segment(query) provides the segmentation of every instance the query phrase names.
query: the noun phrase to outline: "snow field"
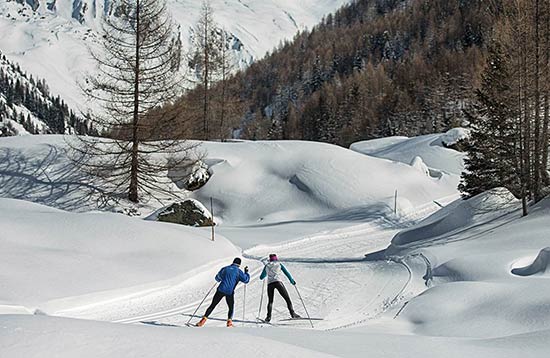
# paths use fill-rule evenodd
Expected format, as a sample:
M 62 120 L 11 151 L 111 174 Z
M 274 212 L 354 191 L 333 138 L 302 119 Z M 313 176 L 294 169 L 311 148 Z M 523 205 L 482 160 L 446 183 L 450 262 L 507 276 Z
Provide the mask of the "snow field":
M 132 323 L 122 325 L 42 316 L 0 315 L 0 346 L 8 357 L 49 355 L 111 357 L 124 355 L 147 356 L 161 352 L 166 356 L 186 354 L 242 356 L 280 355 L 357 357 L 366 355 L 390 357 L 416 356 L 429 357 L 546 357 L 550 335 L 549 286 L 545 270 L 547 263 L 549 200 L 539 203 L 527 218 L 519 218 L 519 203 L 503 190 L 497 189 L 465 202 L 457 201 L 438 211 L 439 206 L 449 203 L 456 194 L 449 183 L 459 175 L 439 168 L 421 155 L 424 151 L 441 150 L 430 145 L 436 138 L 413 139 L 394 142 L 384 155 L 393 156 L 398 163 L 323 145 L 296 142 L 204 144 L 213 178 L 193 198 L 214 198 L 217 232 L 244 250 L 245 263 L 251 267 L 253 280 L 246 288 L 246 312 L 243 319 L 244 285 L 236 290 L 235 329 L 225 329 L 226 307 L 222 300 L 204 329 L 182 327 L 214 283 L 213 277 L 219 268 L 230 263 L 235 248 L 227 255 L 212 258 L 203 266 L 182 264 L 181 271 L 144 289 L 78 301 L 56 301 L 55 310 L 46 311 L 57 315 Z M 257 260 L 272 252 L 276 252 L 295 278 L 311 316 L 325 318 L 316 322 L 313 331 L 307 321 L 278 321 L 289 316 L 283 301 L 276 293 L 273 320 L 281 325 L 272 326 L 256 323 L 263 285 L 258 276 L 262 266 Z M 55 137 L 50 143 L 31 144 L 23 139 L 0 143 L 11 152 L 28 159 L 37 147 L 57 146 Z M 418 155 L 430 169 L 444 174 L 439 178 L 424 175 L 408 164 Z M 403 204 L 396 217 L 392 209 L 394 177 L 399 178 Z M 42 174 L 14 175 L 4 169 L 2 179 L 27 181 Z M 305 314 L 294 287 L 285 282 L 297 312 Z M 41 206 L 44 216 L 54 212 L 83 217 L 90 215 L 109 217 L 114 214 L 70 214 Z M 28 203 L 20 202 L 9 206 L 14 214 L 27 211 Z M 151 258 L 150 267 L 164 268 L 164 258 Z M 210 237 L 207 229 L 189 229 L 199 237 Z M 210 302 L 210 295 L 196 314 L 200 316 Z M 268 299 L 264 295 L 260 317 L 264 315 Z M 410 151 L 402 149 L 417 140 Z M 162 251 L 172 250 L 173 240 Z M 513 274 L 525 269 L 528 276 Z M 194 249 L 191 264 L 199 256 Z M 17 311 L 17 302 L 12 302 L 12 309 Z M 416 225 L 423 216 L 433 214 Z M 389 245 L 385 255 L 379 251 Z M 138 219 L 123 218 L 154 225 Z M 31 245 L 29 252 L 38 251 Z

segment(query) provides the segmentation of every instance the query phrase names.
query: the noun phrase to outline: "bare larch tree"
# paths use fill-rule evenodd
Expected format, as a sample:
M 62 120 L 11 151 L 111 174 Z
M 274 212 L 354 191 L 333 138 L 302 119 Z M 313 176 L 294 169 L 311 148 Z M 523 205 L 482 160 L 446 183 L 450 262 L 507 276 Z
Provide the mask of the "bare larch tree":
M 100 46 L 90 51 L 93 58 L 97 63 L 98 73 L 88 77 L 82 87 L 85 93 L 98 108 L 87 115 L 96 127 L 101 129 L 103 138 L 80 137 L 77 145 L 72 146 L 78 153 L 89 157 L 84 166 L 87 171 L 103 179 L 109 191 L 118 196 L 126 195 L 131 202 L 138 202 L 144 196 L 157 198 L 168 191 L 167 173 L 170 169 L 188 163 L 190 151 L 193 146 L 185 142 L 166 139 L 179 137 L 168 129 L 176 115 L 174 109 L 164 110 L 161 105 L 173 102 L 180 93 L 181 84 L 179 73 L 181 54 L 181 41 L 167 10 L 165 0 L 121 0 L 113 4 L 112 14 L 104 19 Z

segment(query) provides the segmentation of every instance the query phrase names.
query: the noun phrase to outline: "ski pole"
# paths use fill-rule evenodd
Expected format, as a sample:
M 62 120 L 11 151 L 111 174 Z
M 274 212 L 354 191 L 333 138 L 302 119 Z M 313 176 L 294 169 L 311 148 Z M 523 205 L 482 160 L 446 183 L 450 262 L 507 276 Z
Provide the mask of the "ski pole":
M 245 315 L 246 299 L 246 289 L 247 285 L 245 283 L 244 287 L 244 291 L 243 308 L 243 323 L 245 320 Z
M 209 295 L 214 288 L 216 287 L 217 283 L 217 281 L 209 290 L 197 307 L 189 319 L 187 323 L 187 325 L 189 325 L 191 320 L 195 315 L 199 309 L 200 307 Z
M 263 301 L 263 297 L 266 281 L 267 280 L 263 280 L 262 289 L 262 291 L 261 296 L 259 309 L 257 318 L 261 318 L 261 312 Z
M 303 300 L 297 287 L 296 284 L 294 286 L 299 297 L 301 301 L 307 316 L 309 320 L 312 327 L 313 329 L 314 327 L 310 316 L 305 305 L 304 300 Z

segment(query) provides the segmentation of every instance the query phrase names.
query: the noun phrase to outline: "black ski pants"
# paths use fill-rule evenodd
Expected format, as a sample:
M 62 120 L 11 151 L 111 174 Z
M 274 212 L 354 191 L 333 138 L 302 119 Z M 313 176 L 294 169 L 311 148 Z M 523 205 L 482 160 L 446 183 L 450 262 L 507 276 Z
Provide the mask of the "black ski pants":
M 282 282 L 278 281 L 277 282 L 273 282 L 269 284 L 267 289 L 268 295 L 267 318 L 271 318 L 274 299 L 274 293 L 276 289 L 286 302 L 287 307 L 291 315 L 295 314 L 294 313 L 293 306 L 288 293 L 285 287 Z
M 232 295 L 227 295 L 217 290 L 212 300 L 212 302 L 205 312 L 204 316 L 209 317 L 212 312 L 224 296 L 229 309 L 228 312 L 228 319 L 232 319 L 233 315 L 234 307 L 234 293 L 230 294 Z

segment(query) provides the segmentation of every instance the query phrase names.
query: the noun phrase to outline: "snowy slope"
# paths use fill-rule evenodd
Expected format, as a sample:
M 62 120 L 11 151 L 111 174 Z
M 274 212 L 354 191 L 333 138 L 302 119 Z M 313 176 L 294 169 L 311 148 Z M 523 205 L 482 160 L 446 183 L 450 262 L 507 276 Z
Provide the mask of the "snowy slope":
M 192 277 L 191 272 L 213 261 L 224 259 L 228 262 L 239 253 L 235 247 L 220 235 L 214 243 L 209 236 L 193 228 L 176 225 L 133 219 L 121 214 L 98 213 L 75 214 L 23 201 L 8 199 L 0 199 L 0 250 L 1 254 L 0 265 L 0 313 L 11 310 L 8 306 L 24 306 L 31 310 L 37 306 L 46 311 L 59 309 L 130 294 L 166 286 L 170 280 L 179 282 Z
M 212 286 L 214 273 L 238 251 L 221 236 L 215 243 L 208 241 L 208 231 L 152 222 L 106 213 L 70 213 L 26 202 L 0 198 L 0 286 L 0 313 L 26 313 L 35 307 L 57 316 L 0 314 L 0 349 L 3 357 L 68 357 L 173 356 L 198 355 L 208 357 L 302 356 L 465 357 L 547 357 L 550 328 L 548 265 L 550 200 L 545 200 L 533 207 L 529 216 L 521 219 L 520 203 L 504 189 L 497 189 L 466 201 L 458 200 L 411 227 L 411 222 L 386 212 L 387 199 L 381 192 L 397 185 L 418 219 L 435 209 L 424 202 L 452 191 L 443 177 L 456 178 L 435 165 L 447 161 L 430 161 L 430 169 L 442 171 L 442 177 L 434 179 L 409 164 L 406 156 L 420 157 L 434 140 L 406 139 L 419 142 L 407 152 L 394 145 L 396 162 L 318 143 L 278 142 L 204 143 L 212 178 L 194 197 L 215 197 L 215 215 L 221 222 L 217 230 L 246 250 L 242 253 L 251 269 L 252 280 L 245 291 L 243 284 L 236 289 L 235 329 L 224 329 L 226 308 L 222 302 L 203 329 L 184 327 L 198 305 Z M 4 159 L 15 158 L 8 168 L 0 168 L 1 179 L 13 184 L 34 183 L 45 188 L 65 185 L 60 177 L 39 164 L 43 154 L 61 152 L 64 144 L 60 136 L 0 139 Z M 283 321 L 289 315 L 282 299 L 275 298 L 274 326 L 258 323 L 255 318 L 265 314 L 265 288 L 258 277 L 262 264 L 256 260 L 276 251 L 295 278 L 310 315 L 325 319 L 316 322 L 313 330 L 307 321 Z M 285 282 L 298 313 L 306 315 L 296 290 Z M 32 190 L 20 195 L 34 201 L 37 193 Z M 56 156 L 51 162 L 60 167 L 67 161 Z M 113 323 L 68 319 L 63 317 L 105 320 Z M 305 227 L 316 234 L 300 236 Z M 74 197 L 87 195 L 76 187 Z M 56 191 L 54 203 L 66 194 Z M 86 201 L 80 209 L 92 207 Z M 42 202 L 52 199 L 41 195 Z
M 371 156 L 399 161 L 407 164 L 411 164 L 416 156 L 420 157 L 423 161 L 430 168 L 456 175 L 460 175 L 464 168 L 463 160 L 466 154 L 445 147 L 442 141 L 447 138 L 447 134 L 431 134 L 422 136 L 410 138 L 404 137 L 390 137 L 353 143 L 350 147 L 351 150 Z
M 73 108 L 81 107 L 85 102 L 80 92 L 77 82 L 85 72 L 93 71 L 95 65 L 89 58 L 87 47 L 97 43 L 97 30 L 99 26 L 99 19 L 106 11 L 106 5 L 110 1 L 88 0 L 32 0 L 30 5 L 4 1 L 0 2 L 0 49 L 12 60 L 19 63 L 27 71 L 46 80 L 50 84 L 52 92 L 59 95 Z M 211 4 L 215 12 L 215 20 L 232 35 L 237 58 L 242 66 L 246 66 L 272 49 L 285 39 L 290 39 L 297 31 L 315 25 L 326 14 L 332 12 L 349 0 L 306 0 L 302 1 L 284 0 L 212 0 Z M 201 0 L 168 0 L 169 9 L 176 23 L 180 25 L 184 40 L 188 40 L 200 12 Z M 52 3 L 56 6 L 47 6 Z
M 398 190 L 398 209 L 406 211 L 439 198 L 456 193 L 455 177 L 447 175 L 437 178 L 432 178 L 410 166 L 397 162 L 362 155 L 340 147 L 321 143 L 284 141 L 267 142 L 206 143 L 207 161 L 213 174 L 209 182 L 193 195 L 199 199 L 214 198 L 218 215 L 227 223 L 235 224 L 277 222 L 308 219 L 326 216 L 344 216 L 346 211 L 362 208 L 364 214 L 373 213 L 388 217 L 393 210 L 395 190 Z
M 497 189 L 444 209 L 413 228 L 400 233 L 393 240 L 388 254 L 404 256 L 422 253 L 429 261 L 428 277 L 431 288 L 411 300 L 401 314 L 401 318 L 411 323 L 414 333 L 426 335 L 493 338 L 547 331 L 550 327 L 550 312 L 547 301 L 550 294 L 550 285 L 544 271 L 547 264 L 546 248 L 550 245 L 548 218 L 550 211 L 550 202 L 546 199 L 536 206 L 528 217 L 521 218 L 520 203 L 504 189 Z
M 213 197 L 215 215 L 223 225 L 250 225 L 315 219 L 320 221 L 349 220 L 357 221 L 369 217 L 385 217 L 392 220 L 397 219 L 393 213 L 395 189 L 398 191 L 397 208 L 399 217 L 411 213 L 434 200 L 456 194 L 457 176 L 444 174 L 436 178 L 403 163 L 363 155 L 337 146 L 312 142 L 282 141 L 278 142 L 258 142 L 202 143 L 199 148 L 206 154 L 205 161 L 213 175 L 207 185 L 191 195 L 206 205 Z M 67 146 L 62 136 L 38 136 L 34 138 L 11 138 L 0 140 L 0 156 L 5 159 L 0 164 L 0 196 L 33 201 L 67 210 L 117 209 L 111 206 L 104 206 L 96 189 L 102 183 L 95 183 L 74 168 L 65 154 Z M 147 202 L 141 213 L 146 215 L 162 204 Z M 56 185 L 61 180 L 65 186 Z M 181 197 L 189 193 L 181 191 Z

